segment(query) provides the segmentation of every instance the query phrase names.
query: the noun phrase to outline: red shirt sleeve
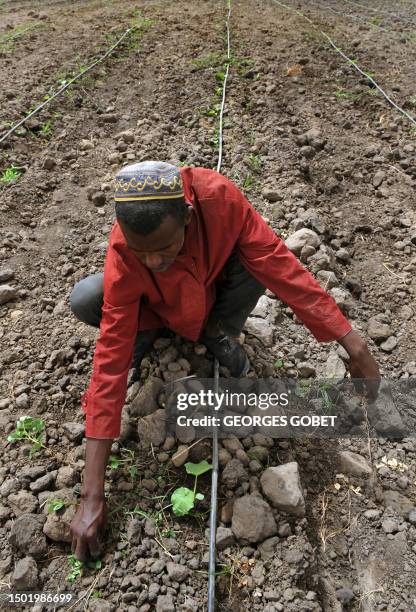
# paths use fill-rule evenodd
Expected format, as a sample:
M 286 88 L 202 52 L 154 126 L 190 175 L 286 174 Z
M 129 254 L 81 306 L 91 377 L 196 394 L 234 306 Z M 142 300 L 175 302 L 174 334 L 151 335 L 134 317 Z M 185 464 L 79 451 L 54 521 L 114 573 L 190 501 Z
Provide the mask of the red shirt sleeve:
M 239 217 L 242 213 L 242 228 L 236 245 L 242 263 L 253 276 L 293 310 L 297 316 L 307 327 L 319 342 L 339 340 L 353 329 L 332 297 L 323 289 L 309 271 L 305 269 L 296 257 L 287 247 L 283 240 L 277 236 L 234 184 L 225 178 L 227 185 L 227 199 L 233 203 L 233 207 L 237 207 Z
M 124 404 L 127 388 L 127 378 L 131 363 L 138 326 L 140 299 L 137 289 L 140 284 L 132 279 L 131 265 L 129 263 L 128 256 L 121 247 L 116 237 L 121 234 L 116 224 L 111 234 L 104 267 L 104 301 L 99 335 L 96 344 L 93 362 L 93 372 L 88 389 L 81 398 L 82 407 L 86 415 L 86 437 L 105 439 L 117 438 L 120 434 L 121 412 Z

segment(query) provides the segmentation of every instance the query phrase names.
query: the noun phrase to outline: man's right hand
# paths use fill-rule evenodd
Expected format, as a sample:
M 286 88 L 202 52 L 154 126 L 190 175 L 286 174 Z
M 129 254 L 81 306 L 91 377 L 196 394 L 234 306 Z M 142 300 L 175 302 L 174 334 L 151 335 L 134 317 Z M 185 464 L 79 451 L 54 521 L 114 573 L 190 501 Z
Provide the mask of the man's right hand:
M 85 470 L 81 493 L 81 501 L 76 514 L 70 526 L 72 538 L 72 553 L 81 561 L 87 561 L 89 556 L 95 558 L 101 554 L 101 549 L 99 540 L 106 526 L 107 510 L 104 494 L 104 482 L 106 468 L 113 440 L 87 438 L 85 457 Z
M 84 496 L 81 501 L 76 514 L 70 526 L 72 537 L 72 552 L 80 561 L 87 561 L 89 557 L 93 558 L 97 558 L 101 553 L 100 537 L 103 533 L 106 525 L 107 517 L 107 508 L 104 496 L 98 497 L 92 497 Z

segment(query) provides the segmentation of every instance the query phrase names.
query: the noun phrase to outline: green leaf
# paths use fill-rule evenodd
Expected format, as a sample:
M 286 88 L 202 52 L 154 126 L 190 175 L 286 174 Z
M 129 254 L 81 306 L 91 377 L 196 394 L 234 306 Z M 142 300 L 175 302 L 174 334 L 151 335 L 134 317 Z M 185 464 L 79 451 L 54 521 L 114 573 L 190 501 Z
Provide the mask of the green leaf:
M 66 504 L 65 500 L 57 499 L 53 500 L 48 504 L 47 509 L 48 513 L 51 513 L 56 512 L 64 507 Z
M 183 516 L 189 513 L 189 512 L 194 506 L 194 502 L 195 496 L 193 491 L 186 487 L 181 487 L 172 492 L 171 498 L 172 508 L 174 513 L 179 516 Z
M 196 493 L 195 495 L 195 499 L 202 501 L 205 497 L 202 493 Z
M 279 359 L 274 363 L 276 364 L 274 364 L 276 368 L 280 368 L 279 369 L 284 367 L 284 361 L 283 359 Z
M 187 473 L 197 477 L 207 472 L 212 469 L 212 465 L 210 464 L 205 460 L 204 460 L 196 464 L 189 462 L 188 461 L 185 465 L 186 471 Z

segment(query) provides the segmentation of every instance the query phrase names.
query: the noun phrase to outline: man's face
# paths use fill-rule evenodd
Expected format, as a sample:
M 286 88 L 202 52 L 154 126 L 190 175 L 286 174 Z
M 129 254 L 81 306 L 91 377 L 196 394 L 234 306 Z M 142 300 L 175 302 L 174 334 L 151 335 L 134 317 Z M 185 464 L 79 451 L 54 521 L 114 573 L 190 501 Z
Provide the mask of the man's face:
M 143 236 L 132 231 L 120 222 L 118 222 L 125 238 L 127 246 L 142 263 L 153 272 L 163 272 L 169 268 L 182 248 L 184 241 L 186 225 L 190 222 L 192 211 L 188 209 L 185 219 L 185 225 L 181 225 L 170 215 L 164 218 L 160 226 L 153 233 Z

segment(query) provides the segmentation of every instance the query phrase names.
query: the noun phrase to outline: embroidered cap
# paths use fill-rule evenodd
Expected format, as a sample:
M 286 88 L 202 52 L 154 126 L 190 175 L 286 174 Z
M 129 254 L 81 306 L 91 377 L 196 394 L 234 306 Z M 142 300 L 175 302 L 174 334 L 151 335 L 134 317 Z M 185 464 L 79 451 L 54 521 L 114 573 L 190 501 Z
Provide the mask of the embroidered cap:
M 179 199 L 184 198 L 184 192 L 181 178 L 179 170 L 176 166 L 163 162 L 155 161 L 146 161 L 127 166 L 121 169 L 117 174 L 115 180 L 115 194 L 114 198 L 116 202 L 140 200 L 148 200 Z

